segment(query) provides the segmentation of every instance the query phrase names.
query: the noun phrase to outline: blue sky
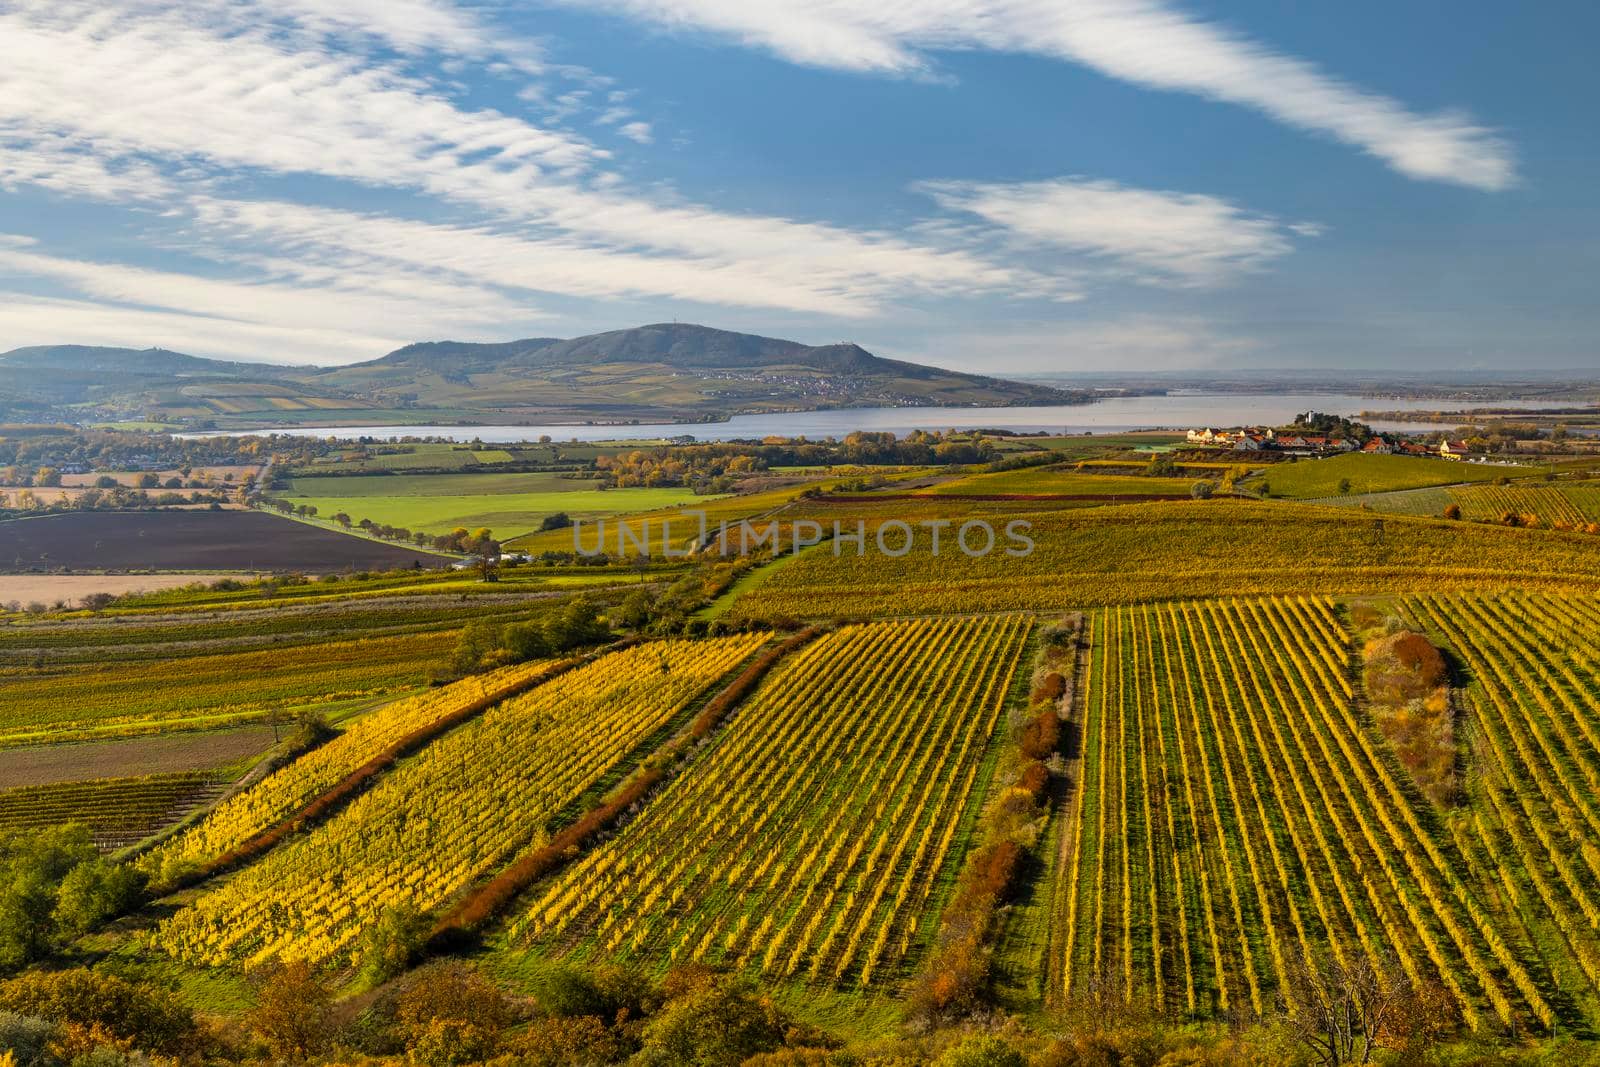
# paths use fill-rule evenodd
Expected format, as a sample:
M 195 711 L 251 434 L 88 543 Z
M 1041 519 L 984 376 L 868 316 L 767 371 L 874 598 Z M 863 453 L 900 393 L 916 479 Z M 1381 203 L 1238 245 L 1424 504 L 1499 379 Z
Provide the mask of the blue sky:
M 853 339 L 882 354 L 989 372 L 1268 367 L 1379 369 L 1600 368 L 1594 101 L 1600 98 L 1588 51 L 1600 28 L 1593 5 L 1188 3 L 1126 0 L 598 0 L 516 5 L 415 0 L 0 0 L 0 348 L 54 342 L 165 346 L 208 356 L 281 362 L 354 362 L 414 340 L 569 336 L 672 318 L 817 342 Z

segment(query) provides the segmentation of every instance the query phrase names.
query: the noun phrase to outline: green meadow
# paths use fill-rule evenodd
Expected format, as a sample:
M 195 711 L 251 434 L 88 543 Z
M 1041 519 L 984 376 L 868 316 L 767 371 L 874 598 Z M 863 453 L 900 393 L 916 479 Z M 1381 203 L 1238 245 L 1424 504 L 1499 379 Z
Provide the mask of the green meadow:
M 1350 485 L 1343 492 L 1361 494 L 1423 488 L 1466 482 L 1490 481 L 1502 477 L 1517 477 L 1535 473 L 1532 469 L 1501 465 L 1477 465 L 1431 457 L 1351 453 L 1323 459 L 1305 459 L 1275 465 L 1247 483 L 1248 488 L 1274 496 L 1295 499 L 1311 499 L 1339 495 L 1346 479 Z
M 368 518 L 375 523 L 440 535 L 458 526 L 490 528 L 501 540 L 537 530 L 544 517 L 563 512 L 575 518 L 602 516 L 676 506 L 712 498 L 697 496 L 688 488 L 632 488 L 601 490 L 593 479 L 570 479 L 553 472 L 425 475 L 361 475 L 335 478 L 297 477 L 281 496 L 294 503 L 315 506 L 319 518 L 327 519 L 343 511 L 355 522 Z

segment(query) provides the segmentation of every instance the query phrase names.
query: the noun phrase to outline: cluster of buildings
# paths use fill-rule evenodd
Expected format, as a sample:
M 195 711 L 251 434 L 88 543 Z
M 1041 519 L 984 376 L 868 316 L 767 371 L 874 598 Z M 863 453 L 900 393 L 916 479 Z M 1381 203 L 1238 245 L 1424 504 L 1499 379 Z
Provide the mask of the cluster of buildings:
M 1206 428 L 1200 430 L 1190 429 L 1187 433 L 1188 443 L 1202 447 L 1219 448 L 1240 452 L 1274 451 L 1297 455 L 1327 455 L 1358 451 L 1366 454 L 1435 456 L 1455 460 L 1467 459 L 1470 450 L 1464 442 L 1445 439 L 1435 446 L 1406 439 L 1375 435 L 1360 443 L 1345 438 L 1314 434 L 1280 433 L 1272 428 L 1247 428 L 1217 431 Z
M 1246 428 L 1216 431 L 1207 428 L 1200 430 L 1188 430 L 1187 442 L 1203 447 L 1220 448 L 1243 452 L 1270 451 L 1283 451 L 1312 455 L 1354 451 L 1359 448 L 1355 443 L 1343 438 L 1334 438 L 1323 435 L 1279 434 L 1273 428 Z

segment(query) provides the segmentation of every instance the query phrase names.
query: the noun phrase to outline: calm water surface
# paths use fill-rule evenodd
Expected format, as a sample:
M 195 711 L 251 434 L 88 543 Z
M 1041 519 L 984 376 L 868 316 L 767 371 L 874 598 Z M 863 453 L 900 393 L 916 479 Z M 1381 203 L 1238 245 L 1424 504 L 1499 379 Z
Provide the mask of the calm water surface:
M 935 407 L 867 408 L 736 416 L 724 422 L 585 425 L 492 425 L 470 426 L 426 425 L 284 427 L 179 436 L 236 436 L 253 432 L 277 432 L 291 435 L 382 438 L 420 436 L 502 443 L 529 441 L 547 435 L 558 441 L 639 440 L 691 435 L 702 442 L 772 436 L 813 438 L 840 437 L 857 430 L 905 434 L 915 430 L 994 428 L 1067 434 L 1125 432 L 1138 429 L 1287 424 L 1295 414 L 1311 410 L 1354 417 L 1364 410 L 1429 411 L 1467 405 L 1436 399 L 1373 398 L 1347 394 L 1267 394 L 1263 395 L 1174 393 L 1163 396 L 1113 397 L 1082 405 L 1047 407 Z M 1489 406 L 1530 410 L 1571 405 L 1573 401 L 1495 401 Z M 1445 430 L 1445 424 L 1374 422 L 1376 430 Z

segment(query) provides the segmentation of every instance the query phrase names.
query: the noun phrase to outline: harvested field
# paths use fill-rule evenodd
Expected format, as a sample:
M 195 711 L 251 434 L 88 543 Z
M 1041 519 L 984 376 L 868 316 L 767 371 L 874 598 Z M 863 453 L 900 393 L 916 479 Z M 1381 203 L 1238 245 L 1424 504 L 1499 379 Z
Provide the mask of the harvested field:
M 177 468 L 151 472 L 100 471 L 78 474 L 64 474 L 61 480 L 63 486 L 74 487 L 94 486 L 101 477 L 113 477 L 121 486 L 136 487 L 139 479 L 143 473 L 154 473 L 162 483 L 176 476 L 186 481 L 209 479 L 219 486 L 237 485 L 260 474 L 261 465 L 217 465 L 191 468 L 187 476 Z
M 65 486 L 60 487 L 12 488 L 0 487 L 0 494 L 8 494 L 14 502 L 21 500 L 24 494 L 29 494 L 41 505 L 48 506 L 76 500 L 90 491 L 104 493 L 108 491 L 84 487 Z M 158 487 L 139 490 L 152 498 L 169 495 L 174 495 L 189 500 L 199 497 L 209 498 L 214 490 L 185 488 L 167 489 Z M 227 489 L 232 487 L 222 486 Z
M 391 544 L 361 538 L 259 512 L 219 510 L 187 511 L 89 512 L 53 515 L 0 522 L 0 570 L 191 570 L 196 571 L 291 570 L 323 573 L 348 569 L 385 569 L 418 564 L 425 567 L 442 565 L 443 557 Z M 4 593 L 5 581 L 0 578 L 0 599 L 13 599 Z
M 15 600 L 24 604 L 36 602 L 52 605 L 58 601 L 64 601 L 74 606 L 79 605 L 83 597 L 96 593 L 108 593 L 116 595 L 133 592 L 150 592 L 183 587 L 200 580 L 217 580 L 229 578 L 245 581 L 253 579 L 253 575 L 241 573 L 207 575 L 202 579 L 193 573 L 167 574 L 112 575 L 90 574 L 56 575 L 0 575 L 0 604 Z
M 267 726 L 252 726 L 238 729 L 76 744 L 66 744 L 0 751 L 0 788 L 43 785 L 91 779 L 162 774 L 211 769 L 264 751 L 273 744 L 273 729 Z

